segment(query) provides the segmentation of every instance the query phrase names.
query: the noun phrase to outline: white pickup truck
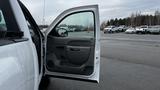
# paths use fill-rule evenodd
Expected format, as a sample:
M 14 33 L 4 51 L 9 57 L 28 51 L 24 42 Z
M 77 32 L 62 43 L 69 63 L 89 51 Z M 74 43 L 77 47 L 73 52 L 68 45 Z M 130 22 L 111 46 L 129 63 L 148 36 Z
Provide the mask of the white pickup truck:
M 58 78 L 73 79 L 77 80 L 88 81 L 99 82 L 100 60 L 100 34 L 99 15 L 98 6 L 94 5 L 78 7 L 66 10 L 56 18 L 50 26 L 43 33 L 40 31 L 38 26 L 27 9 L 20 1 L 14 0 L 0 0 L 0 90 L 38 90 L 43 77 L 44 79 L 49 77 Z M 64 26 L 73 27 L 77 30 L 70 32 L 60 26 Z

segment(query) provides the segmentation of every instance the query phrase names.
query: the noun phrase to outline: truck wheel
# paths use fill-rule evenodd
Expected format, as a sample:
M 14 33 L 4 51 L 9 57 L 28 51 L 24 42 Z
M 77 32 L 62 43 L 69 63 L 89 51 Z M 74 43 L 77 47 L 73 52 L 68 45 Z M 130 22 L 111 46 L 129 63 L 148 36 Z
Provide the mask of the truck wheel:
M 42 78 L 41 82 L 39 86 L 39 90 L 46 90 L 49 85 L 50 81 L 49 77 L 42 77 Z

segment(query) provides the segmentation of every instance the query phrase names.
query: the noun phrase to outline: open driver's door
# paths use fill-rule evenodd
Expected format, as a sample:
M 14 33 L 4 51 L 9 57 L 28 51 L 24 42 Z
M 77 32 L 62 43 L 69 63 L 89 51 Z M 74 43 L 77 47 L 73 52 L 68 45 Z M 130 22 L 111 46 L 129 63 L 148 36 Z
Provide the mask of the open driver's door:
M 85 6 L 73 8 L 65 11 L 57 17 L 54 21 L 45 32 L 45 40 L 46 54 L 44 63 L 45 71 L 45 75 L 52 77 L 67 78 L 72 79 L 76 79 L 88 81 L 99 82 L 100 62 L 100 29 L 98 5 L 91 5 L 89 6 Z

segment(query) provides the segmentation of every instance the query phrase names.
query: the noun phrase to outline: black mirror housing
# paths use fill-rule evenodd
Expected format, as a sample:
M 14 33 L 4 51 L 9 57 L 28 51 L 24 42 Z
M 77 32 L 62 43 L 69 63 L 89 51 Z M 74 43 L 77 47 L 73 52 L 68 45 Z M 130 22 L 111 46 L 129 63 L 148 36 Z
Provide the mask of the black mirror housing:
M 62 28 L 58 28 L 56 29 L 59 35 L 59 36 L 63 37 L 67 37 L 68 36 L 68 32 L 67 29 Z

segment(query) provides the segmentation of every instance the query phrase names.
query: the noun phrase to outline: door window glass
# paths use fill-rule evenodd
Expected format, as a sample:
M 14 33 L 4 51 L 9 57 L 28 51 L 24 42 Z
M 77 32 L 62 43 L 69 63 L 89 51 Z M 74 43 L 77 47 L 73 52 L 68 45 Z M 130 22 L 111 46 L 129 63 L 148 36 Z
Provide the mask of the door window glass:
M 5 20 L 3 14 L 2 10 L 0 10 L 0 30 L 6 31 L 7 29 Z
M 82 13 L 78 13 L 72 14 L 68 16 L 61 21 L 56 28 L 56 30 L 60 36 L 67 37 L 80 37 L 93 38 L 94 36 L 94 16 L 92 12 L 80 12 Z
M 5 20 L 3 14 L 2 10 L 0 10 L 0 38 L 4 38 L 6 35 L 7 28 Z

